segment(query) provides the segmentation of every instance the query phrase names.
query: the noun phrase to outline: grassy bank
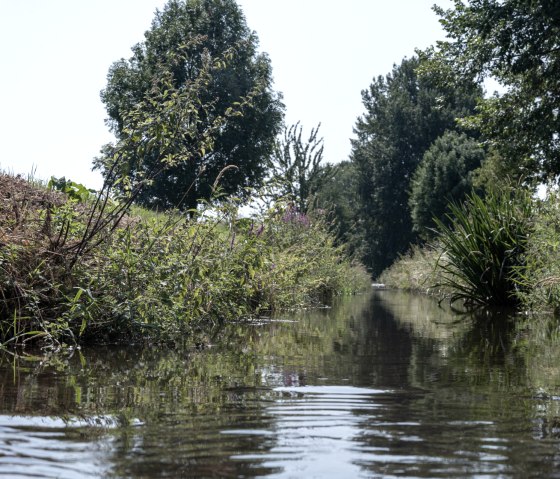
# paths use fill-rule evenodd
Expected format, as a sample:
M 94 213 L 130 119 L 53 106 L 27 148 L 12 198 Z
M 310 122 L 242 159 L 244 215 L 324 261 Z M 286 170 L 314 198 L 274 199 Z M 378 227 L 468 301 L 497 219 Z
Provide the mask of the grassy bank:
M 236 206 L 232 202 L 215 209 L 208 207 L 192 218 L 175 212 L 159 214 L 136 209 L 126 214 L 108 198 L 97 198 L 68 189 L 63 193 L 8 175 L 0 175 L 0 341 L 4 346 L 39 340 L 56 344 L 115 341 L 180 341 L 224 321 L 266 314 L 281 309 L 307 307 L 323 303 L 334 295 L 355 292 L 369 284 L 369 277 L 360 266 L 350 264 L 343 251 L 335 245 L 321 216 L 306 216 L 281 205 L 262 218 L 238 219 Z

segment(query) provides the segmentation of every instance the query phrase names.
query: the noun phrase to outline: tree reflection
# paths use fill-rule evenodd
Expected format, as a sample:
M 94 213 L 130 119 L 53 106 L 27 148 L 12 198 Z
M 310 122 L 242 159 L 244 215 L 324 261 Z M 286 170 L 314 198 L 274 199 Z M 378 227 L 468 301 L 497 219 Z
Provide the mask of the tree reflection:
M 68 423 L 65 440 L 103 444 L 104 459 L 116 477 L 158 477 L 161 472 L 178 477 L 253 477 L 279 473 L 297 458 L 312 457 L 294 453 L 290 463 L 284 453 L 288 447 L 305 448 L 309 439 L 302 432 L 306 423 L 316 445 L 331 440 L 336 429 L 347 442 L 332 442 L 347 453 L 337 456 L 339 461 L 350 461 L 373 475 L 396 474 L 414 460 L 417 475 L 493 474 L 500 469 L 521 474 L 525 469 L 522 449 L 529 440 L 539 441 L 540 455 L 550 460 L 538 470 L 546 474 L 555 462 L 554 444 L 547 442 L 560 435 L 558 325 L 551 321 L 529 322 L 489 321 L 484 317 L 465 316 L 440 307 L 433 298 L 383 290 L 336 304 L 332 308 L 287 314 L 276 318 L 226 325 L 211 337 L 205 350 L 107 347 L 90 349 L 52 357 L 37 357 L 31 361 L 4 355 L 0 360 L 0 442 L 11 416 L 59 417 Z M 358 398 L 338 395 L 341 387 L 356 388 Z M 20 437 L 29 438 L 34 426 L 18 429 Z

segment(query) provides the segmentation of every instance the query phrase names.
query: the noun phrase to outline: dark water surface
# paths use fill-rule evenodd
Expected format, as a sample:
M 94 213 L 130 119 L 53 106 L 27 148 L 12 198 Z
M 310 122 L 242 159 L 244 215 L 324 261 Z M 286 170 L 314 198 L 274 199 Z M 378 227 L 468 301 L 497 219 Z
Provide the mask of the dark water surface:
M 438 307 L 433 299 L 382 290 L 368 297 L 351 298 L 330 309 L 285 315 L 275 320 L 235 325 L 221 332 L 214 345 L 200 352 L 115 347 L 77 351 L 72 355 L 29 360 L 3 355 L 0 364 L 0 477 L 87 478 L 216 477 L 333 478 L 430 477 L 437 478 L 472 477 L 527 478 L 560 477 L 560 342 L 554 326 L 535 331 L 517 326 L 498 328 L 485 326 L 487 318 L 472 319 L 460 317 Z

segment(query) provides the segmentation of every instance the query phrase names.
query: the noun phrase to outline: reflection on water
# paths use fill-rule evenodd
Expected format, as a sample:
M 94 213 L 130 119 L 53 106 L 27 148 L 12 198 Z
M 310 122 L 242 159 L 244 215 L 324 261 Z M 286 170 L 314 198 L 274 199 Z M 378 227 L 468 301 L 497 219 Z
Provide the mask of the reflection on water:
M 355 447 L 365 422 L 376 408 L 375 396 L 384 392 L 347 386 L 306 386 L 301 387 L 279 387 L 274 390 L 283 394 L 274 403 L 266 408 L 266 413 L 274 419 L 274 431 L 226 430 L 222 432 L 233 435 L 262 434 L 273 435 L 275 440 L 270 450 L 258 453 L 242 453 L 231 457 L 236 460 L 258 462 L 264 467 L 277 471 L 272 477 L 359 477 L 361 472 L 359 461 L 362 453 Z
M 487 318 L 467 318 L 441 308 L 431 298 L 381 290 L 368 297 L 351 298 L 330 309 L 286 315 L 275 319 L 228 326 L 205 351 L 106 348 L 78 351 L 70 356 L 30 361 L 5 356 L 0 365 L 0 477 L 121 478 L 182 477 L 560 477 L 560 389 L 558 340 L 547 340 L 547 333 L 534 342 L 530 329 L 514 328 L 505 316 L 500 327 L 490 327 Z

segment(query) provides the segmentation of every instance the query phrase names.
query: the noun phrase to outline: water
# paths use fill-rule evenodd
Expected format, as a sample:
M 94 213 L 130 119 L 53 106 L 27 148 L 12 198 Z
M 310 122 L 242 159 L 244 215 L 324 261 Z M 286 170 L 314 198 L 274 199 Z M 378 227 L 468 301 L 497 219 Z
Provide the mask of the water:
M 551 327 L 531 330 L 523 327 L 507 328 L 507 317 L 502 317 L 503 328 L 489 327 L 485 317 L 474 320 L 438 307 L 430 298 L 380 290 L 369 297 L 350 298 L 333 308 L 234 325 L 209 340 L 212 346 L 201 351 L 105 347 L 74 352 L 67 356 L 18 358 L 5 355 L 0 362 L 0 477 L 85 478 L 216 477 L 329 478 L 454 477 L 501 478 L 560 477 L 560 347 Z

